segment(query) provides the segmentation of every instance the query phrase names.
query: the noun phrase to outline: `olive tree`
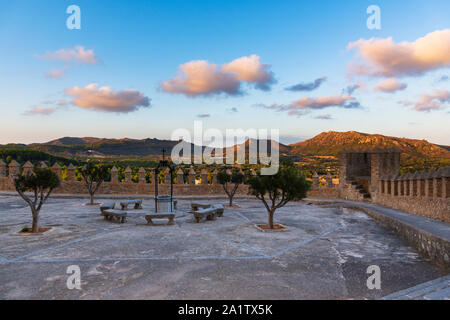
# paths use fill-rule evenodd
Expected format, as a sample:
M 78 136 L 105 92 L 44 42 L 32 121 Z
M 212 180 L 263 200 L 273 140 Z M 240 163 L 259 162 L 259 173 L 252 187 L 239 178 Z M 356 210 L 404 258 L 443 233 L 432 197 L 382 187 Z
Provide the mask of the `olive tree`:
M 226 170 L 221 170 L 217 175 L 217 179 L 218 183 L 222 185 L 229 199 L 229 204 L 230 208 L 232 206 L 233 198 L 240 184 L 244 183 L 244 176 L 240 171 L 236 170 L 232 170 L 231 174 L 228 174 Z M 231 184 L 231 189 L 230 187 Z
M 306 179 L 304 174 L 290 161 L 281 164 L 278 172 L 274 175 L 261 175 L 260 173 L 254 176 L 248 177 L 247 182 L 249 186 L 249 194 L 256 196 L 256 198 L 262 201 L 268 213 L 268 225 L 270 229 L 274 228 L 273 218 L 276 210 L 284 206 L 290 201 L 297 201 L 305 198 L 310 187 L 310 183 Z
M 52 191 L 60 185 L 60 180 L 58 176 L 49 169 L 44 169 L 36 168 L 31 172 L 26 174 L 22 174 L 15 178 L 14 181 L 15 189 L 19 194 L 27 203 L 30 207 L 32 212 L 32 233 L 36 233 L 39 232 L 39 214 L 43 205 L 49 197 Z M 25 195 L 25 192 L 31 192 L 32 196 Z
M 103 182 L 108 178 L 108 168 L 102 165 L 97 164 L 90 162 L 81 168 L 81 173 L 82 177 L 87 189 L 90 196 L 90 205 L 94 205 L 94 196 L 100 187 Z

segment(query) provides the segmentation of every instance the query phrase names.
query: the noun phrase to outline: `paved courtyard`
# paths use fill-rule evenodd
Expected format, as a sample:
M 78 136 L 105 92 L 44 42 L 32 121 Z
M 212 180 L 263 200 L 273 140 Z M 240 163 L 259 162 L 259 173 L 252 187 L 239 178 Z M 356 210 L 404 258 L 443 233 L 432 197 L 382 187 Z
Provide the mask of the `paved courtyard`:
M 224 218 L 197 224 L 189 213 L 190 201 L 180 200 L 174 226 L 147 226 L 144 217 L 145 211 L 153 211 L 153 201 L 144 199 L 143 210 L 130 210 L 127 224 L 117 224 L 106 221 L 100 216 L 98 207 L 85 206 L 86 199 L 52 199 L 42 208 L 40 226 L 53 227 L 49 232 L 37 235 L 17 235 L 23 226 L 31 226 L 31 211 L 19 197 L 0 197 L 0 299 L 366 299 L 375 299 L 444 276 L 444 272 L 418 255 L 416 251 L 397 236 L 378 225 L 374 220 L 359 211 L 312 205 L 305 202 L 291 203 L 276 212 L 275 220 L 289 227 L 289 232 L 265 233 L 257 230 L 253 224 L 266 222 L 266 212 L 260 201 L 237 200 L 238 207 L 225 209 Z M 369 265 L 378 265 L 381 269 L 381 290 L 369 290 L 366 285 L 367 275 L 366 270 Z M 67 277 L 66 270 L 69 265 L 78 265 L 81 270 L 81 290 L 69 290 L 66 285 Z M 98 202 L 112 202 L 107 199 L 97 199 Z

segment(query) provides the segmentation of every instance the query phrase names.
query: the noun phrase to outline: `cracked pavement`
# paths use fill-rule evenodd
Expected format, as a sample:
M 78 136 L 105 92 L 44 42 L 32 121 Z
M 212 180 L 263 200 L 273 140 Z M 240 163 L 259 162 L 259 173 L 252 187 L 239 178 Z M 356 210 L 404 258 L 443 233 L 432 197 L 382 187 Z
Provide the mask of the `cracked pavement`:
M 40 215 L 40 226 L 51 226 L 52 230 L 40 235 L 17 235 L 21 228 L 32 223 L 30 210 L 19 197 L 0 197 L 0 299 L 317 299 L 375 299 L 445 275 L 441 270 L 422 257 L 399 237 L 382 227 L 361 211 L 312 205 L 305 202 L 293 202 L 275 212 L 275 221 L 288 227 L 289 232 L 260 232 L 253 225 L 257 223 L 265 223 L 267 218 L 263 204 L 259 201 L 237 200 L 238 207 L 225 209 L 224 217 L 197 224 L 187 212 L 190 208 L 190 200 L 179 200 L 175 226 L 147 226 L 144 217 L 145 211 L 153 211 L 153 200 L 143 200 L 143 210 L 129 210 L 127 224 L 117 224 L 106 221 L 100 216 L 98 206 L 85 206 L 86 199 L 50 199 L 44 206 Z M 69 265 L 79 265 L 81 270 L 81 290 L 69 290 L 66 285 L 67 277 L 66 270 Z M 369 290 L 366 285 L 368 275 L 366 271 L 369 265 L 378 265 L 381 269 L 381 290 Z M 106 198 L 98 198 L 95 202 L 112 202 Z M 219 203 L 221 200 L 205 200 L 204 202 Z

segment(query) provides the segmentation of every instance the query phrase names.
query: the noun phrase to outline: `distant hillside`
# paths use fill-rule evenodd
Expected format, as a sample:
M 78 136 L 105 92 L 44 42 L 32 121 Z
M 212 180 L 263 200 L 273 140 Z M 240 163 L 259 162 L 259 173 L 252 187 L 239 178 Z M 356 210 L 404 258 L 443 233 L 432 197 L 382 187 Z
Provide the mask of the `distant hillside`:
M 23 164 L 27 161 L 31 162 L 35 165 L 42 161 L 47 162 L 48 165 L 52 165 L 57 162 L 61 165 L 68 165 L 71 163 L 75 165 L 79 165 L 83 163 L 75 160 L 70 160 L 66 158 L 54 156 L 46 153 L 34 150 L 24 149 L 8 149 L 0 148 L 0 160 L 1 160 L 8 164 L 13 160 L 17 161 L 18 163 Z
M 82 138 L 67 137 L 40 144 L 32 144 L 28 146 L 31 149 L 66 157 L 81 157 L 94 156 L 98 157 L 121 156 L 138 156 L 161 155 L 162 149 L 166 149 L 166 154 L 169 154 L 171 149 L 178 143 L 177 141 L 153 139 L 142 139 L 142 140 L 126 138 L 122 139 Z
M 291 145 L 292 149 L 290 153 L 298 155 L 309 155 L 332 156 L 337 156 L 342 149 L 356 148 L 367 149 L 372 149 L 376 147 L 383 148 L 390 148 L 395 147 L 399 149 L 407 156 L 414 158 L 443 158 L 450 159 L 450 152 L 449 147 L 436 145 L 423 140 L 410 139 L 385 136 L 378 134 L 369 134 L 352 131 L 346 132 L 337 132 L 332 131 L 328 132 L 324 132 L 308 140 Z
M 447 150 L 450 151 L 450 146 L 438 145 L 438 146 Z
M 107 139 L 90 137 L 79 138 L 77 137 L 64 137 L 59 139 L 58 139 L 47 142 L 46 145 L 55 145 L 64 146 L 77 145 L 81 145 L 92 144 L 108 140 Z
M 450 147 L 437 145 L 421 140 L 385 136 L 378 134 L 369 134 L 352 131 L 346 132 L 335 132 L 331 131 L 321 133 L 311 139 L 290 145 L 279 144 L 271 140 L 272 145 L 278 146 L 282 158 L 288 157 L 302 164 L 320 164 L 327 167 L 330 163 L 336 164 L 336 157 L 341 149 L 358 148 L 365 149 L 378 147 L 383 148 L 389 148 L 396 147 L 402 151 L 402 165 L 406 167 L 422 168 L 450 164 Z M 90 137 L 81 138 L 73 137 L 65 137 L 47 142 L 48 143 L 26 145 L 12 144 L 0 146 L 0 150 L 7 149 L 35 150 L 57 157 L 83 160 L 87 158 L 97 158 L 106 161 L 120 161 L 124 160 L 141 161 L 156 160 L 161 157 L 164 148 L 166 156 L 170 155 L 172 149 L 179 141 L 152 139 L 110 139 Z M 244 148 L 248 155 L 249 139 L 244 143 L 236 145 L 232 148 L 235 152 Z M 191 148 L 191 154 L 194 155 L 194 145 L 185 141 Z M 225 149 L 223 155 L 227 154 Z
M 233 148 L 235 153 L 237 152 L 241 152 L 245 147 L 245 153 L 248 154 L 249 150 L 250 142 L 254 143 L 258 153 L 259 151 L 259 144 L 261 143 L 262 145 L 266 144 L 267 148 L 267 152 L 269 155 L 273 148 L 274 152 L 278 149 L 281 156 L 285 156 L 290 154 L 292 147 L 278 142 L 273 140 L 265 140 L 247 139 L 244 143 L 235 145 Z M 224 151 L 224 154 L 226 154 L 226 151 Z

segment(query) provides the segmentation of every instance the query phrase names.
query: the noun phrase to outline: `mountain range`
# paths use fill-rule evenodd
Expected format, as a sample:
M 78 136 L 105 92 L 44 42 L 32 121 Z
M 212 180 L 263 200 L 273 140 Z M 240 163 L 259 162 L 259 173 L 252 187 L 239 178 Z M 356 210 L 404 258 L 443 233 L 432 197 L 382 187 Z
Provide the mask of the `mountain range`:
M 371 149 L 376 147 L 385 148 L 397 147 L 407 157 L 415 159 L 419 158 L 426 159 L 432 158 L 441 159 L 450 159 L 450 147 L 435 144 L 422 140 L 386 136 L 379 134 L 369 134 L 352 131 L 344 132 L 323 132 L 312 138 L 304 141 L 289 145 L 273 143 L 279 146 L 280 154 L 284 156 L 304 157 L 313 156 L 327 156 L 336 157 L 340 150 L 352 148 Z M 75 157 L 79 158 L 94 157 L 102 158 L 117 157 L 161 157 L 163 148 L 167 156 L 178 141 L 154 139 L 110 139 L 90 137 L 79 138 L 75 137 L 65 137 L 44 143 L 36 143 L 25 145 L 6 145 L 0 146 L 2 149 L 9 148 L 38 150 L 56 156 L 71 158 Z M 233 146 L 235 151 L 245 147 L 248 151 L 249 139 L 245 143 Z

